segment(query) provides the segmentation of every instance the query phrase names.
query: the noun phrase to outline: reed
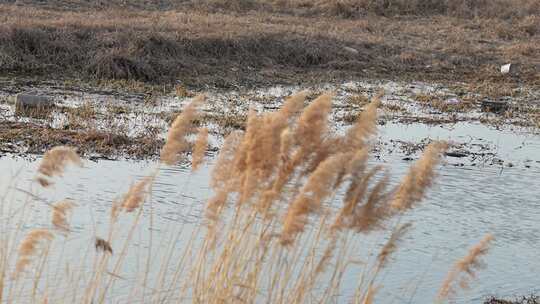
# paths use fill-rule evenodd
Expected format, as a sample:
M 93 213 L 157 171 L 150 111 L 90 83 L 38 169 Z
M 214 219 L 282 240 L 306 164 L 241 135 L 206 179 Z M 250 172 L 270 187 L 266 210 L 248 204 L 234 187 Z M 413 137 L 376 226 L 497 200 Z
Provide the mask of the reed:
M 32 263 L 32 258 L 44 252 L 45 248 L 43 247 L 54 238 L 53 234 L 49 231 L 44 229 L 34 229 L 29 232 L 20 244 L 18 252 L 18 257 L 15 269 L 14 276 L 15 278 L 28 267 Z
M 65 167 L 70 163 L 78 166 L 82 166 L 82 162 L 75 149 L 71 147 L 61 146 L 57 146 L 46 152 L 44 156 L 38 169 L 38 173 L 42 174 L 35 179 L 45 188 L 53 183 L 49 179 L 56 176 L 61 176 L 64 171 Z
M 203 165 L 209 130 L 200 128 L 193 144 L 188 140 L 194 133 L 198 107 L 203 100 L 201 96 L 195 98 L 173 122 L 161 153 L 160 164 L 154 173 L 134 184 L 112 204 L 110 222 L 97 227 L 77 270 L 66 271 L 66 279 L 53 284 L 48 282 L 47 265 L 50 255 L 61 251 L 49 250 L 54 236 L 51 231 L 42 229 L 31 230 L 20 242 L 14 274 L 18 274 L 31 268 L 35 270 L 33 296 L 34 301 L 50 301 L 61 285 L 70 296 L 60 297 L 61 301 L 83 303 L 107 303 L 120 290 L 127 298 L 126 302 L 137 300 L 149 303 L 188 302 L 197 303 L 255 302 L 281 303 L 330 302 L 340 300 L 345 273 L 353 269 L 360 274 L 351 303 L 373 303 L 376 299 L 378 276 L 387 266 L 411 224 L 399 225 L 402 214 L 411 210 L 426 196 L 436 177 L 436 169 L 446 148 L 445 142 L 434 142 L 427 146 L 421 158 L 413 165 L 397 187 L 390 187 L 390 173 L 382 165 L 369 165 L 369 153 L 377 128 L 377 109 L 380 104 L 380 95 L 367 105 L 355 124 L 342 134 L 333 131 L 329 121 L 332 95 L 326 92 L 305 105 L 308 93 L 302 92 L 288 98 L 280 110 L 268 114 L 250 110 L 245 132 L 236 131 L 226 137 L 211 173 L 209 184 L 214 193 L 205 204 L 205 216 L 187 232 L 183 225 L 160 231 L 157 241 L 153 232 L 152 185 L 163 164 L 175 165 L 188 153 L 192 153 L 192 171 Z M 473 274 L 491 238 L 486 238 L 455 266 L 440 292 L 441 299 L 448 297 L 461 274 Z M 80 159 L 71 148 L 59 147 L 46 154 L 38 171 L 48 177 L 61 174 L 65 165 L 70 162 L 80 164 Z M 388 242 L 380 247 L 372 262 L 359 264 L 358 250 L 364 236 L 373 231 L 388 232 Z M 62 234 L 71 233 L 67 217 L 74 207 L 73 201 L 65 200 L 53 205 L 52 224 Z M 131 256 L 144 265 L 135 269 L 124 264 Z M 139 247 L 143 235 L 147 235 L 148 248 Z M 11 292 L 13 300 L 23 295 L 23 286 L 20 293 Z M 182 249 L 176 245 L 180 239 L 187 240 Z M 108 232 L 107 237 L 97 237 L 104 229 Z M 128 270 L 134 272 L 133 277 L 123 274 Z M 66 237 L 63 245 L 70 247 Z
M 162 149 L 160 154 L 162 162 L 168 165 L 174 165 L 179 160 L 178 156 L 188 148 L 188 143 L 186 137 L 193 132 L 192 122 L 197 118 L 197 108 L 204 100 L 204 95 L 199 96 L 195 97 L 191 103 L 183 109 L 183 112 L 176 117 L 172 124 L 168 134 L 166 143 Z
M 69 224 L 67 220 L 68 213 L 70 213 L 72 209 L 76 206 L 75 203 L 69 200 L 64 200 L 53 205 L 52 222 L 53 226 L 59 230 L 66 233 L 69 232 Z
M 489 249 L 490 244 L 494 238 L 491 234 L 488 234 L 477 244 L 470 249 L 467 255 L 458 261 L 455 264 L 448 274 L 439 291 L 438 299 L 441 301 L 455 295 L 458 287 L 465 289 L 469 288 L 470 281 L 476 277 L 476 271 L 484 266 L 481 260 L 482 256 L 486 255 Z
M 198 133 L 197 138 L 194 145 L 192 159 L 192 170 L 195 171 L 199 168 L 199 166 L 203 163 L 205 154 L 208 144 L 208 129 L 206 128 L 201 128 Z

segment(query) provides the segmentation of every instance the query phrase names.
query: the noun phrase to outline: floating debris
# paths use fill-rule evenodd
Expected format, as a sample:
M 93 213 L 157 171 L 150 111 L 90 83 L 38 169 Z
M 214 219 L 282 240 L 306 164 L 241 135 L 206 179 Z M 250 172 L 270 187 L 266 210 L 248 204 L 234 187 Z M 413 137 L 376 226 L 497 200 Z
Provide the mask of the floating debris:
M 502 113 L 503 113 L 507 111 L 509 107 L 509 103 L 507 101 L 501 100 L 495 100 L 483 99 L 481 103 L 481 108 L 483 112 Z

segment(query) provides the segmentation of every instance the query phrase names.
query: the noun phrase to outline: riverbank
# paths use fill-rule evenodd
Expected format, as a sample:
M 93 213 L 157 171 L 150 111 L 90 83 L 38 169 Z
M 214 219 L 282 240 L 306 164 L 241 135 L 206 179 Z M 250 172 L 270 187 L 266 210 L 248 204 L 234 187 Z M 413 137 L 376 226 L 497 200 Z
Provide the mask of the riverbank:
M 219 1 L 208 1 L 198 5 L 185 0 L 158 7 L 136 1 L 125 7 L 116 2 L 99 6 L 93 2 L 77 1 L 49 1 L 45 3 L 30 1 L 20 4 L 0 4 L 0 75 L 6 77 L 21 77 L 37 80 L 81 80 L 115 84 L 119 80 L 129 80 L 157 84 L 182 84 L 191 88 L 225 88 L 328 83 L 369 78 L 411 81 L 464 82 L 479 86 L 490 86 L 496 91 L 526 85 L 539 87 L 538 71 L 540 52 L 540 19 L 533 4 L 503 7 L 506 14 L 490 14 L 488 8 L 474 7 L 481 17 L 468 16 L 465 9 L 460 12 L 443 7 L 414 11 L 415 7 L 402 8 L 403 15 L 398 16 L 393 9 L 373 6 L 337 7 L 330 5 L 303 6 L 294 1 L 271 5 L 272 1 L 253 1 L 238 2 L 236 6 L 220 6 Z M 500 75 L 499 66 L 509 62 L 520 63 L 520 72 L 513 76 Z M 489 3 L 492 10 L 497 6 Z
M 334 132 L 341 132 L 350 126 L 373 96 L 384 92 L 379 109 L 378 123 L 382 136 L 373 142 L 373 154 L 380 158 L 394 155 L 408 161 L 414 160 L 430 141 L 441 139 L 450 140 L 452 146 L 448 156 L 453 165 L 493 165 L 502 167 L 515 166 L 528 168 L 540 166 L 540 159 L 535 158 L 540 122 L 540 92 L 529 88 L 523 88 L 505 101 L 508 107 L 502 113 L 483 107 L 483 95 L 461 83 L 453 86 L 431 83 L 370 80 L 313 86 L 277 86 L 249 89 L 196 91 L 180 86 L 160 92 L 144 93 L 144 85 L 132 91 L 69 85 L 55 82 L 5 85 L 0 92 L 0 112 L 3 118 L 0 124 L 0 150 L 2 154 L 38 155 L 57 145 L 75 146 L 84 157 L 92 159 L 155 159 L 163 145 L 169 125 L 191 98 L 199 93 L 207 96 L 196 125 L 208 127 L 210 136 L 210 151 L 217 151 L 226 135 L 238 130 L 244 130 L 247 114 L 250 108 L 260 112 L 276 111 L 287 97 L 306 89 L 311 99 L 326 91 L 333 92 L 332 116 Z M 50 97 L 56 106 L 43 113 L 23 112 L 17 110 L 14 100 L 16 93 L 30 90 Z

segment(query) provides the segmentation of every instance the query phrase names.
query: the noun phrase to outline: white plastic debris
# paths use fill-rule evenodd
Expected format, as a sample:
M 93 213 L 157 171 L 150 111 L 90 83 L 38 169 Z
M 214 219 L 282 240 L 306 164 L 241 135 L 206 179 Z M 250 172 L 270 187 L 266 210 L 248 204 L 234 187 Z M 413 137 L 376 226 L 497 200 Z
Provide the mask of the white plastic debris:
M 503 75 L 508 74 L 512 75 L 517 74 L 518 70 L 518 65 L 516 64 L 507 63 L 509 64 L 502 65 L 500 70 Z

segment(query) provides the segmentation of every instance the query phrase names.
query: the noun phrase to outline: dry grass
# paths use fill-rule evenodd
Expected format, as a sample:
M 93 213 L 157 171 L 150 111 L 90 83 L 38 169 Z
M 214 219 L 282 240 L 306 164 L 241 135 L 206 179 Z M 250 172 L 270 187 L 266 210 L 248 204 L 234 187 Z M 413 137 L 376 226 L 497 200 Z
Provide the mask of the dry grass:
M 334 134 L 328 124 L 332 95 L 324 94 L 305 104 L 308 93 L 302 92 L 288 98 L 279 111 L 268 113 L 250 112 L 245 131 L 235 131 L 227 137 L 214 166 L 210 182 L 215 195 L 206 203 L 206 214 L 190 233 L 185 231 L 183 225 L 162 232 L 165 236 L 158 246 L 152 238 L 151 227 L 141 227 L 144 216 L 152 219 L 152 207 L 145 208 L 143 202 L 152 202 L 151 191 L 154 176 L 143 179 L 134 185 L 112 207 L 110 221 L 104 228 L 109 232 L 106 238 L 94 237 L 89 244 L 91 259 L 89 268 L 82 267 L 67 272 L 68 276 L 54 284 L 49 284 L 52 268 L 47 263 L 58 251 L 52 249 L 54 235 L 48 230 L 32 230 L 26 238 L 13 237 L 21 244 L 15 254 L 18 258 L 17 274 L 26 273 L 8 282 L 8 302 L 29 294 L 34 302 L 53 299 L 60 286 L 73 292 L 73 297 L 60 297 L 67 302 L 88 303 L 106 303 L 121 285 L 129 300 L 138 299 L 146 303 L 190 302 L 195 303 L 255 302 L 284 303 L 327 302 L 340 299 L 345 272 L 353 268 L 360 274 L 351 301 L 355 303 L 373 303 L 377 298 L 378 278 L 399 248 L 399 243 L 412 224 L 399 225 L 402 214 L 412 209 L 424 198 L 434 180 L 436 168 L 446 145 L 440 142 L 431 143 L 397 188 L 389 187 L 388 174 L 379 166 L 371 167 L 368 162 L 371 143 L 376 133 L 377 109 L 381 103 L 377 97 L 363 109 L 356 123 L 343 134 Z M 186 137 L 194 127 L 195 99 L 171 125 L 164 155 L 171 155 L 171 165 L 190 150 Z M 371 263 L 356 263 L 364 235 L 375 230 L 388 232 L 388 240 Z M 456 266 L 457 273 L 472 273 L 489 240 L 485 240 Z M 53 224 L 63 234 L 69 233 L 66 215 L 72 206 L 67 203 L 53 205 Z M 144 267 L 133 269 L 133 277 L 126 278 L 122 267 L 129 255 L 144 260 Z M 137 232 L 149 234 L 150 248 L 133 250 Z M 203 128 L 200 143 L 193 146 L 200 154 L 206 142 Z M 181 239 L 187 240 L 182 249 L 175 245 Z M 33 283 L 25 286 L 24 277 Z M 39 257 L 39 263 L 31 263 L 35 257 Z M 2 267 L 10 268 L 6 261 Z M 448 286 L 457 278 L 453 276 Z
M 0 143 L 18 142 L 21 148 L 25 148 L 20 150 L 16 149 L 11 152 L 16 153 L 42 154 L 53 147 L 60 145 L 66 145 L 77 147 L 77 151 L 84 155 L 100 155 L 106 158 L 116 158 L 120 157 L 141 158 L 155 155 L 159 155 L 159 149 L 163 144 L 163 140 L 159 137 L 148 135 L 142 135 L 134 137 L 129 137 L 121 132 L 114 130 L 102 131 L 94 129 L 83 130 L 61 129 L 57 129 L 29 122 L 22 122 L 2 121 L 0 124 Z M 40 136 L 35 136 L 35 134 L 40 134 Z
M 96 9 L 91 2 L 65 1 L 56 5 L 67 9 L 59 11 L 52 0 L 43 5 L 0 5 L 2 20 L 0 28 L 0 74 L 44 75 L 62 78 L 81 77 L 85 79 L 124 79 L 171 83 L 178 79 L 188 85 L 212 84 L 219 87 L 283 82 L 296 83 L 300 80 L 326 81 L 330 79 L 346 79 L 358 76 L 450 80 L 461 80 L 465 77 L 497 80 L 497 66 L 509 60 L 505 45 L 531 45 L 517 49 L 511 59 L 529 66 L 536 63 L 539 27 L 538 2 L 533 0 L 459 1 L 352 1 L 237 1 L 238 7 L 257 10 L 246 14 L 235 9 L 233 5 L 223 6 L 217 1 L 207 1 L 203 4 L 188 1 L 170 2 L 166 10 L 153 10 L 153 4 L 129 1 L 127 10 L 113 4 L 105 9 Z M 372 15 L 413 14 L 415 18 L 377 17 Z M 525 70 L 519 77 L 529 80 L 533 79 L 533 70 Z M 311 77 L 299 76 L 299 71 L 309 73 Z
M 17 2 L 21 5 L 33 5 L 39 7 L 43 7 L 68 10 L 100 10 L 114 8 L 121 8 L 135 10 L 145 9 L 155 11 L 188 8 L 200 11 L 220 12 L 224 11 L 242 13 L 254 10 L 275 13 L 316 16 L 333 16 L 349 18 L 361 17 L 370 14 L 385 16 L 406 15 L 429 15 L 438 14 L 454 16 L 465 18 L 483 17 L 494 18 L 508 18 L 534 15 L 540 13 L 540 5 L 535 0 L 483 0 L 479 1 L 463 0 L 448 1 L 444 0 L 318 0 L 314 1 L 304 0 L 235 0 L 231 1 L 217 0 L 207 0 L 197 1 L 191 0 L 150 2 L 137 0 L 129 2 L 118 0 L 103 2 L 72 0 L 67 1 L 59 0 L 48 1 L 44 3 L 33 0 L 23 0 Z

